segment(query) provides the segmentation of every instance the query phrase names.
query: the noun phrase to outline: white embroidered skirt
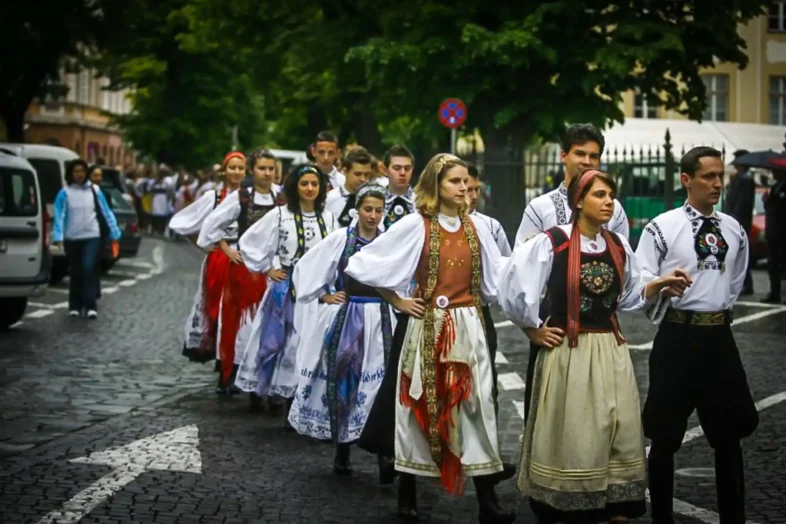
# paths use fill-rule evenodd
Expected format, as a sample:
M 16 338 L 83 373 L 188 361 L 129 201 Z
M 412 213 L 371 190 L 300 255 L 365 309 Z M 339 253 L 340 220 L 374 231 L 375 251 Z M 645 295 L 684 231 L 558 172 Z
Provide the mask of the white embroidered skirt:
M 383 340 L 381 307 L 379 301 L 361 304 L 350 304 L 344 325 L 335 327 L 341 330 L 341 346 L 356 339 L 362 352 L 360 359 L 360 375 L 356 392 L 346 395 L 341 384 L 337 384 L 337 397 L 348 397 L 346 420 L 336 417 L 338 443 L 350 443 L 358 439 L 362 431 L 378 390 L 384 377 L 385 363 Z M 299 351 L 303 364 L 300 370 L 298 386 L 293 405 L 289 413 L 289 423 L 301 434 L 322 440 L 329 440 L 333 438 L 328 387 L 328 360 L 329 343 L 326 339 L 337 321 L 338 308 L 332 307 L 321 314 L 319 325 L 326 328 L 321 337 L 317 334 L 311 335 L 311 343 L 305 344 L 302 339 Z M 362 317 L 355 323 L 351 318 L 355 312 Z M 393 329 L 395 329 L 395 317 L 391 310 L 390 315 Z M 325 320 L 331 321 L 326 325 L 322 325 Z
M 495 412 L 492 394 L 492 363 L 490 359 L 481 316 L 475 307 L 461 307 L 445 310 L 435 309 L 435 332 L 439 333 L 449 314 L 454 325 L 455 339 L 444 360 L 468 365 L 471 381 L 471 386 L 467 400 L 461 401 L 454 418 L 457 434 L 457 456 L 461 464 L 461 474 L 466 477 L 486 475 L 501 471 L 503 467 L 500 456 Z M 427 436 L 421 428 L 414 411 L 402 403 L 401 396 L 402 382 L 402 370 L 407 368 L 408 360 L 412 368 L 412 373 L 409 396 L 416 400 L 425 394 L 421 371 L 421 356 L 424 321 L 413 317 L 409 320 L 399 363 L 396 402 L 395 467 L 400 471 L 423 476 L 441 477 L 440 467 L 433 459 Z

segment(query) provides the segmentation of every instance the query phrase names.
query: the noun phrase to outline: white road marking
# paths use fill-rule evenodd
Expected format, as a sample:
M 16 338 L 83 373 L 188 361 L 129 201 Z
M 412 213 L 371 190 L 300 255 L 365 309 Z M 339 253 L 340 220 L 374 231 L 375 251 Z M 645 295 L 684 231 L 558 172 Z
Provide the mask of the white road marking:
M 745 307 L 768 308 L 782 308 L 782 306 L 775 304 L 770 304 L 759 302 L 739 301 L 734 304 Z
M 11 329 L 19 327 L 23 325 L 24 323 L 23 321 L 19 321 L 9 326 L 9 329 Z
M 154 272 L 155 274 L 159 274 L 163 272 L 166 267 L 164 262 L 163 251 L 163 246 L 157 244 L 153 249 L 152 253 L 152 257 L 155 271 Z
M 129 287 L 134 286 L 137 282 L 137 280 L 133 279 L 127 279 L 129 280 L 124 280 L 117 283 L 118 286 Z
M 498 383 L 501 387 L 503 389 L 507 391 L 514 390 L 520 390 L 525 388 L 525 384 L 521 377 L 516 373 L 506 373 L 498 375 Z
M 775 306 L 766 310 L 737 318 L 735 318 L 732 325 L 734 326 L 747 323 L 781 313 L 786 312 L 786 307 L 782 306 Z M 652 347 L 652 342 L 642 344 L 630 345 L 627 347 L 633 350 L 650 350 Z
M 64 309 L 68 307 L 68 302 L 60 302 L 52 304 L 43 303 L 37 302 L 28 302 L 28 305 L 39 308 L 50 309 Z
M 62 294 L 69 294 L 69 290 L 67 289 L 51 287 L 50 288 L 49 286 L 48 291 L 50 291 Z
M 498 351 L 496 354 L 495 359 L 495 364 L 509 364 L 509 362 L 506 357 L 502 353 Z
M 139 273 L 132 272 L 128 271 L 120 271 L 112 269 L 113 270 L 110 270 L 108 274 L 112 276 L 122 277 L 127 278 L 138 278 Z
M 108 295 L 111 294 L 116 293 L 114 292 L 118 291 L 118 288 L 113 286 L 113 287 L 102 288 L 102 294 Z
M 507 321 L 503 321 L 495 323 L 494 326 L 496 328 L 502 328 L 507 327 L 514 326 L 513 322 L 509 320 L 505 320 Z
M 134 277 L 138 280 L 145 280 L 150 279 L 153 275 L 153 273 L 141 273 L 143 274 L 139 274 Z
M 38 524 L 67 524 L 76 523 L 100 504 L 118 492 L 144 472 L 150 470 L 175 471 L 202 474 L 202 465 L 197 426 L 191 425 L 138 440 L 122 447 L 112 448 L 70 460 L 73 463 L 104 465 L 112 466 L 113 470 L 63 504 L 61 508 L 51 512 L 38 521 Z
M 26 318 L 34 318 L 32 319 L 42 318 L 50 315 L 55 312 L 51 309 L 40 309 L 26 314 L 25 315 Z
M 121 258 L 117 260 L 116 265 L 134 267 L 146 269 L 152 269 L 156 266 L 154 264 L 146 261 L 140 260 Z M 155 247 L 154 252 L 155 254 Z
M 54 309 L 58 307 L 58 305 L 56 304 L 49 304 L 36 302 L 28 301 L 28 306 L 47 309 Z M 64 303 L 59 303 L 62 304 Z
M 516 409 L 519 416 L 522 420 L 525 418 L 525 405 L 524 401 L 513 401 L 514 406 Z

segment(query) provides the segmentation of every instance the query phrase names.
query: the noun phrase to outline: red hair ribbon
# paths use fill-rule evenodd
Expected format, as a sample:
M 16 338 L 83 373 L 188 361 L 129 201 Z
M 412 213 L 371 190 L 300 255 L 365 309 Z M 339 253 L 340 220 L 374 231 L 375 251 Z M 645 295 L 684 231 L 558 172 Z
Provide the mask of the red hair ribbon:
M 233 158 L 239 158 L 245 161 L 246 159 L 245 155 L 241 152 L 237 151 L 232 151 L 225 156 L 223 161 L 221 165 L 221 169 L 224 170 L 226 167 L 229 161 Z

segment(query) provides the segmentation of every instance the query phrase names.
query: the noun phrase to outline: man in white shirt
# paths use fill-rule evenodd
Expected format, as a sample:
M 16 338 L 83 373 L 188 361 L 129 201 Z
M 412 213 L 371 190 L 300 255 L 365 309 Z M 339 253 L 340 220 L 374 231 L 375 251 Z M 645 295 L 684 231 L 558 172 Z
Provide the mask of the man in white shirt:
M 364 148 L 358 147 L 348 152 L 342 159 L 342 168 L 345 178 L 344 186 L 336 187 L 329 191 L 326 198 L 325 206 L 336 218 L 341 227 L 349 227 L 353 220 L 357 215 L 356 204 L 356 195 L 359 189 L 370 179 L 372 172 L 372 157 Z
M 409 149 L 402 145 L 394 145 L 386 151 L 382 161 L 388 181 L 383 223 L 384 228 L 386 229 L 403 217 L 415 211 L 415 197 L 410 184 L 414 169 L 414 156 Z
M 732 216 L 714 210 L 720 199 L 724 169 L 720 152 L 710 147 L 697 147 L 689 151 L 681 160 L 681 181 L 687 190 L 688 197 L 683 207 L 661 214 L 646 226 L 636 251 L 644 280 L 654 279 L 675 269 L 683 269 L 690 274 L 692 283 L 680 298 L 664 293 L 647 313 L 660 326 L 650 356 L 649 387 L 642 418 L 645 436 L 652 440 L 648 471 L 653 524 L 673 523 L 674 455 L 680 447 L 687 428 L 688 419 L 695 409 L 710 446 L 715 450 L 715 471 L 720 523 L 745 523 L 743 462 L 740 440 L 752 434 L 758 424 L 758 416 L 731 328 L 734 305 L 743 289 L 748 261 L 748 244 L 746 231 Z
M 326 177 L 330 186 L 328 190 L 344 186 L 345 178 L 343 174 L 337 169 L 336 164 L 341 155 L 338 138 L 332 131 L 325 130 L 318 133 L 315 142 L 311 148 L 312 155 L 314 156 L 314 160 L 321 173 Z
M 571 180 L 586 169 L 599 169 L 600 161 L 605 145 L 605 140 L 600 130 L 592 124 L 574 124 L 568 127 L 563 137 L 561 158 L 565 168 L 565 178 L 563 183 L 556 189 L 533 199 L 526 207 L 515 241 L 516 247 L 529 239 L 555 226 L 570 224 L 572 213 L 567 202 L 567 188 Z M 526 329 L 525 333 L 531 342 L 525 393 L 525 420 L 529 412 L 533 375 L 537 353 L 547 333 L 555 329 L 542 326 L 537 329 Z M 613 217 L 605 227 L 627 239 L 629 235 L 629 226 L 625 212 L 619 201 L 615 199 Z M 549 313 L 549 302 L 545 298 L 541 303 L 541 319 L 547 318 Z

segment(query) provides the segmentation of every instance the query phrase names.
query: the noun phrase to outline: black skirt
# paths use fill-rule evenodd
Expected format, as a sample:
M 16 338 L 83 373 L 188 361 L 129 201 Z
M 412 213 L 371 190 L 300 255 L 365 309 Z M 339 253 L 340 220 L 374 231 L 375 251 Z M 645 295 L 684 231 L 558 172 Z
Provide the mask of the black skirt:
M 358 447 L 371 453 L 389 457 L 395 457 L 395 420 L 396 394 L 399 360 L 405 337 L 409 318 L 406 314 L 396 313 L 397 323 L 394 333 L 389 356 L 386 365 L 385 374 L 361 435 L 357 443 Z

